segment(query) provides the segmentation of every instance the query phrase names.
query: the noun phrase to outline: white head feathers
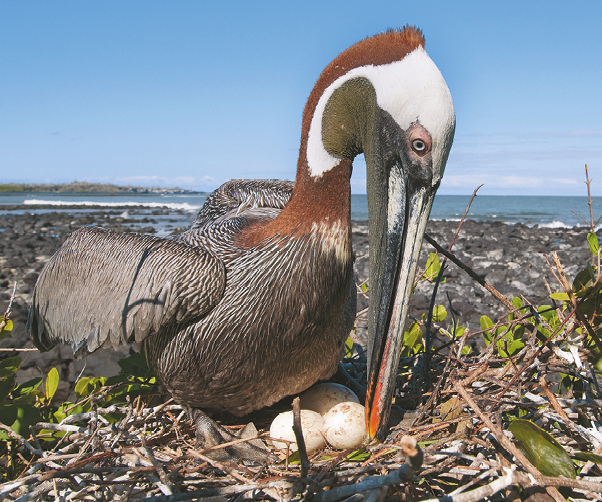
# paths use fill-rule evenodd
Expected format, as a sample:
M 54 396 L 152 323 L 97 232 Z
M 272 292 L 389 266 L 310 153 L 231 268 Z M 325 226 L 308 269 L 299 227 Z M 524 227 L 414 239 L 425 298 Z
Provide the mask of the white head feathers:
M 455 116 L 451 95 L 443 77 L 424 49 L 420 46 L 400 60 L 388 64 L 377 66 L 369 65 L 355 68 L 337 79 L 328 87 L 318 101 L 310 126 L 307 149 L 307 159 L 311 177 L 319 177 L 338 164 L 340 160 L 327 152 L 322 141 L 322 118 L 326 104 L 333 92 L 345 82 L 356 77 L 363 77 L 369 80 L 375 89 L 378 105 L 392 116 L 402 130 L 406 130 L 412 123 L 419 121 L 431 135 L 433 142 L 432 150 L 433 166 L 443 166 L 448 153 L 445 148 L 449 149 L 455 126 Z M 442 172 L 433 172 L 433 184 L 438 183 Z

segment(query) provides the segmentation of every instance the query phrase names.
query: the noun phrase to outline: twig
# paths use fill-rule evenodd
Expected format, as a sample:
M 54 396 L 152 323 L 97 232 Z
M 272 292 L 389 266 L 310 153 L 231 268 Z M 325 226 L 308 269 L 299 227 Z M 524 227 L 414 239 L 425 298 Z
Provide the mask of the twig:
M 142 450 L 145 454 L 146 458 L 151 462 L 157 472 L 162 483 L 162 486 L 160 486 L 161 491 L 166 495 L 172 495 L 174 491 L 174 487 L 173 483 L 169 478 L 162 466 L 157 460 L 153 454 L 152 450 L 147 446 L 146 441 L 146 425 L 145 423 L 141 436 Z
M 300 456 L 301 468 L 301 478 L 307 478 L 307 473 L 310 467 L 310 463 L 308 457 L 305 443 L 302 431 L 301 415 L 300 406 L 300 401 L 299 397 L 295 397 L 293 401 L 293 430 L 297 442 L 298 450 Z
M 16 280 L 13 286 L 13 290 L 7 307 L 5 312 L 4 313 L 2 320 L 0 320 L 0 330 L 1 330 L 6 326 L 12 312 L 12 305 L 15 297 L 17 284 Z
M 356 484 L 336 487 L 328 491 L 321 492 L 315 495 L 313 499 L 316 502 L 334 502 L 351 496 L 355 494 L 390 486 L 406 483 L 410 481 L 414 472 L 409 464 L 404 464 L 399 469 L 384 476 L 372 476 L 367 479 Z
M 436 277 L 431 298 L 428 313 L 425 322 L 425 346 L 426 362 L 423 374 L 425 385 L 427 388 L 431 388 L 430 375 L 430 358 L 432 350 L 431 328 L 433 312 L 435 304 L 438 288 L 443 276 L 443 274 L 447 264 L 448 257 L 444 256 L 443 262 L 441 263 L 437 278 Z M 483 185 L 480 185 L 474 190 L 463 215 L 458 225 L 450 243 L 446 251 L 450 254 L 473 201 L 476 196 L 478 191 Z
M 563 422 L 569 427 L 570 421 L 568 417 L 560 405 L 554 394 L 550 390 L 548 386 L 544 376 L 542 375 L 539 380 L 539 383 L 549 400 L 551 404 L 562 419 Z
M 557 491 L 554 486 L 565 486 L 594 492 L 595 493 L 601 493 L 602 486 L 597 483 L 565 478 L 557 478 L 540 475 L 538 476 L 530 476 L 512 469 L 504 468 L 505 475 L 499 478 L 488 485 L 483 486 L 469 492 L 460 493 L 452 495 L 447 495 L 438 499 L 430 499 L 425 502 L 475 502 L 491 496 L 503 489 L 516 484 L 519 484 L 524 487 L 537 486 L 543 487 L 548 489 L 552 488 Z
M 509 438 L 504 435 L 500 428 L 494 425 L 478 406 L 461 383 L 452 376 L 451 379 L 456 389 L 468 405 L 479 417 L 494 436 L 500 445 L 516 458 L 521 465 L 533 476 L 537 478 L 544 477 L 537 469 L 512 443 Z M 553 487 L 548 487 L 546 491 L 558 502 L 566 502 L 565 498 Z
M 17 440 L 18 443 L 23 445 L 34 455 L 39 456 L 43 456 L 43 451 L 35 448 L 24 438 L 20 435 L 15 432 L 8 426 L 4 424 L 0 423 L 0 429 L 4 430 L 10 438 Z

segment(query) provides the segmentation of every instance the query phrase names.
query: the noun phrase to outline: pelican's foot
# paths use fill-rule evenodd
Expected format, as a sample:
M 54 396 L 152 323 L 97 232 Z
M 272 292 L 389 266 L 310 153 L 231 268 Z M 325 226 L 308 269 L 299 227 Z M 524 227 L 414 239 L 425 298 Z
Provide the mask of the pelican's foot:
M 252 437 L 257 435 L 257 430 L 252 423 L 247 424 L 237 435 L 231 433 L 219 425 L 210 418 L 202 411 L 198 409 L 192 409 L 191 415 L 196 426 L 196 449 L 206 449 L 245 438 Z M 214 449 L 205 453 L 206 456 L 214 460 L 221 461 L 232 461 L 236 462 L 245 461 L 251 461 L 264 464 L 269 461 L 278 460 L 270 452 L 261 439 L 255 439 L 220 448 Z

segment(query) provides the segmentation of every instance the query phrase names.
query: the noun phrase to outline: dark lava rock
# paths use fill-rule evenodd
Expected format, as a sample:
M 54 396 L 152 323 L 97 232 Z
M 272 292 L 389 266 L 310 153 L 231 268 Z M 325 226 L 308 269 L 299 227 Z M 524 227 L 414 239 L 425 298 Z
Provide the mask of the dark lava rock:
M 522 295 L 535 305 L 550 304 L 544 280 L 556 291 L 560 290 L 546 264 L 544 256 L 556 250 L 570 280 L 585 266 L 590 257 L 585 228 L 557 229 L 472 221 L 465 221 L 452 250 L 456 257 L 509 298 Z M 42 268 L 69 234 L 81 226 L 94 224 L 118 231 L 132 229 L 111 216 L 120 213 L 100 210 L 89 215 L 78 217 L 63 213 L 53 212 L 38 216 L 32 214 L 0 216 L 0 312 L 4 312 L 8 304 L 14 283 L 18 281 L 12 316 L 15 328 L 11 336 L 0 342 L 0 346 L 17 348 L 32 347 L 24 329 L 33 287 Z M 444 305 L 458 323 L 475 331 L 480 329 L 479 319 L 484 314 L 493 319 L 505 313 L 505 307 L 466 273 L 450 262 L 444 273 L 445 282 L 438 289 L 436 303 Z M 74 378 L 84 362 L 74 362 L 69 347 L 58 347 L 46 354 L 29 353 L 18 378 L 25 379 L 44 374 L 53 366 L 59 367 L 63 378 Z M 369 280 L 368 222 L 353 222 L 354 270 L 358 284 Z M 123 347 L 120 356 L 109 350 L 97 353 L 88 358 L 85 375 L 111 375 L 119 371 L 114 361 L 131 351 L 132 347 Z M 434 285 L 425 281 L 418 283 L 410 308 L 410 316 L 419 320 L 428 312 Z M 457 222 L 430 221 L 426 231 L 443 249 L 449 246 L 457 227 Z M 425 241 L 419 262 L 419 267 L 424 267 L 429 253 L 435 250 Z M 365 344 L 366 326 L 365 318 L 358 322 L 357 340 Z M 360 294 L 358 298 L 358 312 L 368 307 L 367 298 Z M 154 233 L 155 228 L 149 225 L 137 228 L 140 232 Z M 452 319 L 451 315 L 441 324 L 446 328 L 451 327 Z M 137 225 L 154 221 L 131 220 Z M 180 233 L 187 228 L 176 228 L 172 233 Z M 4 351 L 0 357 L 14 355 Z

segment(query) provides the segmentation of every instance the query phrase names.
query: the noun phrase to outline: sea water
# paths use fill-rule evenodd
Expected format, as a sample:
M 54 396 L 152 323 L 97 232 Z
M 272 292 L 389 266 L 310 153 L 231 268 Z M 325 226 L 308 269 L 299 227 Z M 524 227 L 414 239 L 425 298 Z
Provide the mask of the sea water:
M 92 210 L 102 208 L 126 209 L 130 208 L 165 209 L 171 212 L 194 214 L 206 200 L 207 194 L 132 194 L 106 195 L 84 194 L 0 194 L 0 214 L 17 214 L 27 212 L 39 214 L 55 211 L 80 213 L 86 210 L 78 208 L 84 206 Z M 467 214 L 467 219 L 482 221 L 494 221 L 512 224 L 521 223 L 529 226 L 568 227 L 587 224 L 576 213 L 589 221 L 590 215 L 587 197 L 563 196 L 476 196 Z M 470 200 L 470 196 L 446 195 L 436 195 L 430 218 L 438 220 L 461 220 Z M 367 195 L 355 194 L 351 196 L 351 219 L 357 221 L 368 220 Z M 593 211 L 595 220 L 602 215 L 602 197 L 593 197 Z M 9 205 L 24 205 L 28 207 L 8 210 Z

